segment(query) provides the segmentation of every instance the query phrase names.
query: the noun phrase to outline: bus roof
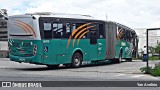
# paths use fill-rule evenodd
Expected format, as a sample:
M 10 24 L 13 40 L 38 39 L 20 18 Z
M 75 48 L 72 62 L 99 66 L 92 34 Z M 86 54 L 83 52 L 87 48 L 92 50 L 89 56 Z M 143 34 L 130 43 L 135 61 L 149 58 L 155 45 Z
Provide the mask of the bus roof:
M 122 27 L 131 31 L 135 32 L 136 31 L 122 24 L 112 21 L 107 21 L 107 22 L 116 24 L 118 26 Z
M 97 19 L 96 19 L 93 17 L 89 15 L 73 14 L 68 14 L 62 13 L 58 13 L 44 12 L 38 12 L 34 13 L 28 13 L 21 15 L 14 15 L 9 17 L 34 17 L 32 16 L 39 17 L 53 17 L 57 18 L 55 17 L 60 18 L 67 18 L 80 19 L 94 20 L 99 20 Z M 101 21 L 102 21 L 102 20 L 101 19 Z
M 100 21 L 112 23 L 116 24 L 121 27 L 125 28 L 134 32 L 136 32 L 134 30 L 126 26 L 119 23 L 113 21 L 109 21 L 96 19 L 93 17 L 89 15 L 74 14 L 70 14 L 60 13 L 44 12 L 37 12 L 33 13 L 28 13 L 21 15 L 14 15 L 9 17 L 24 17 L 22 18 L 27 17 L 37 17 L 35 18 L 44 17 L 49 17 L 62 18 L 77 19 L 92 20 Z

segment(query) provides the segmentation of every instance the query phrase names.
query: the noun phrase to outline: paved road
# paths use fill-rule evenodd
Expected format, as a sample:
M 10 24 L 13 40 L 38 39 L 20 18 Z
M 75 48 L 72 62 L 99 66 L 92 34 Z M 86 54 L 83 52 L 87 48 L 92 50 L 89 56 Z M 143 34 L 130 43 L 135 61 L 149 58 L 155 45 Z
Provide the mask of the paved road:
M 27 80 L 30 81 L 62 81 L 66 80 L 68 81 L 87 80 L 113 80 L 128 80 L 126 81 L 135 80 L 160 80 L 160 77 L 155 77 L 141 73 L 139 69 L 144 66 L 146 66 L 146 62 L 143 62 L 139 60 L 131 62 L 123 62 L 120 64 L 116 64 L 92 65 L 84 65 L 80 68 L 72 69 L 74 68 L 69 68 L 62 66 L 56 69 L 48 69 L 46 66 L 42 65 L 36 65 L 32 64 L 22 63 L 13 62 L 6 58 L 1 58 L 0 61 L 0 80 L 3 81 L 10 81 L 8 80 L 14 81 L 12 80 L 21 81 Z M 155 63 L 160 62 L 160 61 L 150 61 L 149 64 L 150 66 L 154 66 Z
M 120 64 L 114 64 L 94 65 L 84 65 L 80 68 L 72 69 L 74 68 L 69 68 L 62 66 L 56 69 L 49 69 L 45 66 L 41 65 L 37 65 L 24 63 L 21 64 L 16 62 L 13 62 L 6 58 L 0 58 L 0 81 L 93 81 L 91 80 L 96 81 L 96 80 L 100 81 L 104 80 L 105 81 L 112 81 L 116 80 L 121 81 L 119 80 L 126 81 L 137 81 L 156 80 L 160 80 L 160 77 L 155 77 L 141 73 L 139 69 L 144 66 L 146 66 L 146 63 L 138 60 L 139 61 L 127 62 L 123 62 Z M 85 87 L 55 87 L 53 88 L 0 88 L 0 90 L 32 90 L 44 90 L 42 89 L 49 90 L 53 90 L 51 89 L 58 90 L 107 90 L 105 89 L 110 90 L 108 89 L 115 90 L 152 90 L 159 90 L 160 88 L 158 87 L 152 87 L 154 88 L 148 87 L 141 87 L 143 88 L 137 87 L 111 87 Z M 149 62 L 150 67 L 151 66 L 154 66 L 155 63 L 160 62 L 160 61 L 151 61 L 153 62 Z

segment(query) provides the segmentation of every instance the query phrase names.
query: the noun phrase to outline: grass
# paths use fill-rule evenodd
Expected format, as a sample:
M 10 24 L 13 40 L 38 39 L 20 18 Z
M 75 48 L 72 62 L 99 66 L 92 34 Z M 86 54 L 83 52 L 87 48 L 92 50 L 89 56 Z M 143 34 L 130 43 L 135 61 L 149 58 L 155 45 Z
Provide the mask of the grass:
M 151 56 L 153 57 L 149 57 L 149 60 L 160 60 L 158 56 Z M 140 59 L 142 60 L 142 57 L 137 58 Z
M 157 56 L 152 56 L 154 57 L 149 57 L 149 60 L 159 60 L 159 57 Z

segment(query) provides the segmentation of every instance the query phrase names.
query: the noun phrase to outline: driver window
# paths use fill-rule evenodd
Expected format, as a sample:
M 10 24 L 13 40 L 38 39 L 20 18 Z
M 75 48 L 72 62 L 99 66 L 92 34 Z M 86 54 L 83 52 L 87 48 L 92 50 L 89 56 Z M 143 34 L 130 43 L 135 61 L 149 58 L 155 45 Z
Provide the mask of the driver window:
M 44 37 L 45 39 L 49 39 L 52 38 L 51 23 L 44 23 Z

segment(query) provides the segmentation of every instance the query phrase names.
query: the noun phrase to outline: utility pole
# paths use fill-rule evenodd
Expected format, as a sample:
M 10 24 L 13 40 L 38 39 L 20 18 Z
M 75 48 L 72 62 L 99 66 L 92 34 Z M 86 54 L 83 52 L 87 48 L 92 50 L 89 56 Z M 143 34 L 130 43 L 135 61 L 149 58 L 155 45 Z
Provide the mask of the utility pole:
M 149 74 L 150 73 L 149 70 L 148 57 L 149 59 L 148 55 L 149 57 L 148 52 L 148 32 L 149 30 L 147 28 L 146 33 L 146 40 L 147 52 L 147 59 L 146 63 L 147 69 L 146 74 Z
M 106 21 L 108 21 L 108 16 L 106 11 Z

